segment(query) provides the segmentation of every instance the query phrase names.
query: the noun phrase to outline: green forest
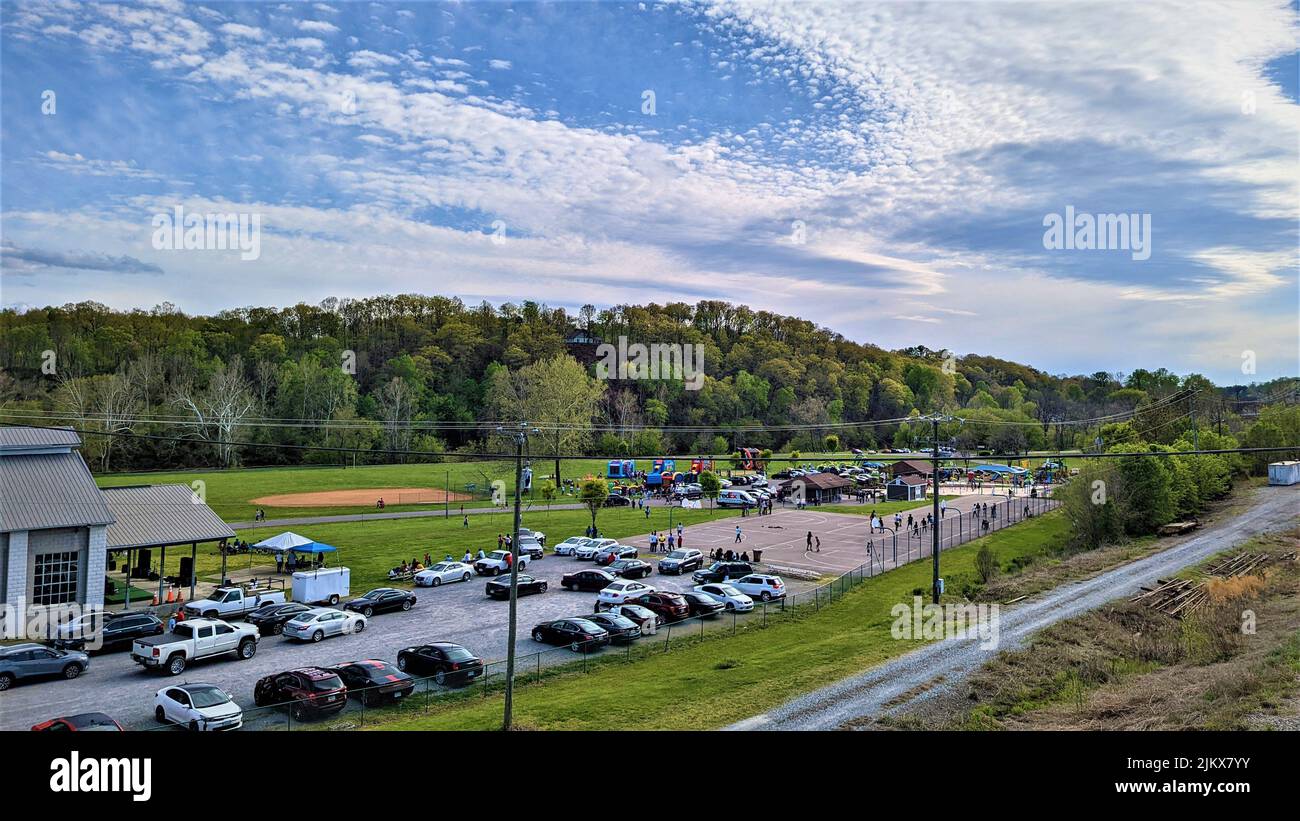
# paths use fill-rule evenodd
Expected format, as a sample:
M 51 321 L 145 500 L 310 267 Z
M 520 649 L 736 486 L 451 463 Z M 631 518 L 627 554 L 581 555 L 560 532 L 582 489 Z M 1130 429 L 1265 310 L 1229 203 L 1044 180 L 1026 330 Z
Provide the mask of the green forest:
M 180 467 L 330 463 L 351 462 L 435 461 L 509 449 L 496 424 L 525 419 L 538 428 L 533 450 L 588 456 L 730 453 L 743 446 L 805 453 L 928 443 L 929 427 L 907 419 L 938 410 L 962 419 L 942 425 L 941 438 L 962 449 L 1008 453 L 1055 448 L 1097 451 L 1128 442 L 1172 446 L 1198 432 L 1201 443 L 1271 446 L 1300 442 L 1295 399 L 1299 379 L 1218 387 L 1202 376 L 1141 369 L 1129 373 L 1053 374 L 1000 358 L 915 347 L 893 350 L 854 341 L 810 321 L 717 301 L 583 308 L 575 314 L 534 302 L 468 305 L 454 297 L 407 294 L 190 316 L 165 303 L 150 310 L 117 311 L 93 302 L 0 313 L 0 413 L 9 424 L 60 424 L 126 436 L 86 436 L 85 454 L 98 472 Z M 705 376 L 695 391 L 682 378 L 598 379 L 595 342 L 691 345 L 701 353 Z

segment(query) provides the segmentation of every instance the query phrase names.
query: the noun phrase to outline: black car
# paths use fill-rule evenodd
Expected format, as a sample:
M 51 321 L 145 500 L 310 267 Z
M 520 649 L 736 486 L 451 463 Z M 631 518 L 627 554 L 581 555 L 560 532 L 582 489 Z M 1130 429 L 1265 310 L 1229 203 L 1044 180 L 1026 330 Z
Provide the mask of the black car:
M 655 567 L 644 561 L 633 558 L 626 558 L 617 560 L 607 566 L 605 570 L 623 578 L 634 579 L 648 577 L 653 573 Z
M 541 623 L 534 627 L 531 636 L 536 641 L 561 646 L 566 645 L 575 652 L 588 652 L 609 644 L 610 636 L 608 632 L 588 619 L 584 617 L 563 619 Z
M 708 568 L 704 568 L 693 573 L 693 578 L 697 584 L 721 582 L 738 579 L 755 571 L 748 562 L 730 561 L 715 561 Z
M 641 637 L 641 629 L 639 625 L 627 616 L 607 612 L 603 612 L 582 618 L 604 629 L 609 635 L 612 643 L 627 643 Z
M 408 611 L 416 604 L 416 597 L 412 592 L 391 588 L 376 588 L 359 597 L 348 602 L 344 605 L 344 609 L 359 612 L 368 618 L 375 613 L 397 610 Z
M 156 616 L 145 613 L 128 613 L 126 614 L 103 614 L 105 619 L 98 635 L 99 650 L 106 651 L 127 648 L 137 639 L 161 634 L 165 632 L 164 622 Z M 59 638 L 54 641 L 54 646 L 59 649 L 84 650 L 89 645 L 94 645 L 94 624 L 87 624 L 82 629 L 73 631 L 68 638 Z
M 586 569 L 566 574 L 562 577 L 561 584 L 566 590 L 591 591 L 600 591 L 618 578 L 614 574 L 602 569 Z
M 285 603 L 267 604 L 254 610 L 245 617 L 245 621 L 258 627 L 260 635 L 281 635 L 285 624 L 296 616 L 313 608 L 301 603 L 291 602 Z
M 528 575 L 520 574 L 517 579 L 517 596 L 544 593 L 549 588 L 546 580 L 540 580 Z M 485 593 L 487 597 L 502 600 L 508 600 L 510 593 L 510 578 L 508 574 L 488 581 L 485 586 Z
M 631 499 L 628 497 L 616 494 L 610 494 L 603 502 L 603 507 L 608 507 L 627 506 L 631 504 Z
M 467 684 L 483 674 L 484 666 L 482 660 L 460 645 L 447 642 L 435 642 L 430 644 L 408 647 L 399 651 L 397 662 L 400 669 L 417 676 L 432 676 L 439 685 L 457 686 Z
M 690 616 L 713 617 L 725 610 L 725 605 L 707 594 L 691 591 L 684 591 L 679 594 L 685 599 L 690 609 Z
M 415 682 L 411 676 L 383 660 L 368 659 L 359 661 L 346 663 L 325 669 L 338 675 L 347 687 L 349 695 L 357 696 L 365 705 L 374 705 L 389 701 L 397 701 L 407 696 L 414 690 Z

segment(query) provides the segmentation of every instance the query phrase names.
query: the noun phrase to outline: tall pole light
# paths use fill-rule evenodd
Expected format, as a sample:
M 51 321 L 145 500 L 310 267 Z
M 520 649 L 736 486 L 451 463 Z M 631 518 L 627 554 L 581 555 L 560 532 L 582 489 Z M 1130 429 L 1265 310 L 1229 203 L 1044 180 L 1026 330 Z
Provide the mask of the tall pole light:
M 516 475 L 513 522 L 513 533 L 511 543 L 511 574 L 509 599 L 507 665 L 503 724 L 502 729 L 509 731 L 512 727 L 513 691 L 516 652 L 517 614 L 517 594 L 521 516 L 521 503 L 523 476 L 523 452 L 530 431 L 526 422 L 520 422 L 514 436 L 516 447 Z M 504 428 L 498 427 L 498 432 L 504 432 Z

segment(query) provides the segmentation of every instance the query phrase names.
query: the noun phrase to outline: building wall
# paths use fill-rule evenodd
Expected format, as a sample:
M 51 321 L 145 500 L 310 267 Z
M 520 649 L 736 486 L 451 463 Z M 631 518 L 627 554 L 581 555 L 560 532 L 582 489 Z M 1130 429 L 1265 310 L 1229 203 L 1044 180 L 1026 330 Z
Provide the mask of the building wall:
M 5 597 L 4 602 L 20 609 L 25 599 L 27 587 L 28 543 L 28 531 L 15 531 L 7 534 Z
M 25 590 L 25 600 L 37 605 L 37 570 L 42 558 L 55 554 L 72 554 L 76 567 L 75 577 L 70 580 L 76 586 L 64 600 L 68 601 L 85 602 L 87 592 L 87 577 L 89 554 L 89 527 L 59 528 L 28 531 L 28 538 L 25 582 L 20 589 Z M 102 602 L 102 588 L 103 566 L 101 558 L 100 568 L 99 595 Z M 101 553 L 103 548 L 101 540 Z

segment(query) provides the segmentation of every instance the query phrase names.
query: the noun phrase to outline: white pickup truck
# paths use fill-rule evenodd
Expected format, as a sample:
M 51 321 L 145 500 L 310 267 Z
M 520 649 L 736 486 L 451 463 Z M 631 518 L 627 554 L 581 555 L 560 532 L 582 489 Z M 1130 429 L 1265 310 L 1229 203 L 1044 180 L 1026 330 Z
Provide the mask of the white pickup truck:
M 249 624 L 230 624 L 216 619 L 196 618 L 177 623 L 171 632 L 136 640 L 132 645 L 131 658 L 148 670 L 159 670 L 174 676 L 182 673 L 191 661 L 232 653 L 242 660 L 251 659 L 256 652 L 260 635 L 257 627 Z
M 498 575 L 509 571 L 509 565 L 506 558 L 511 555 L 509 550 L 497 550 L 488 554 L 485 558 L 477 560 L 474 564 L 475 571 L 480 575 Z M 520 571 L 526 569 L 531 559 L 530 555 L 521 553 L 518 560 Z
M 221 587 L 216 589 L 209 598 L 195 600 L 185 605 L 184 610 L 187 617 L 220 618 L 228 618 L 246 615 L 261 606 L 274 603 L 281 604 L 286 602 L 285 591 L 265 588 L 246 591 L 241 587 Z

